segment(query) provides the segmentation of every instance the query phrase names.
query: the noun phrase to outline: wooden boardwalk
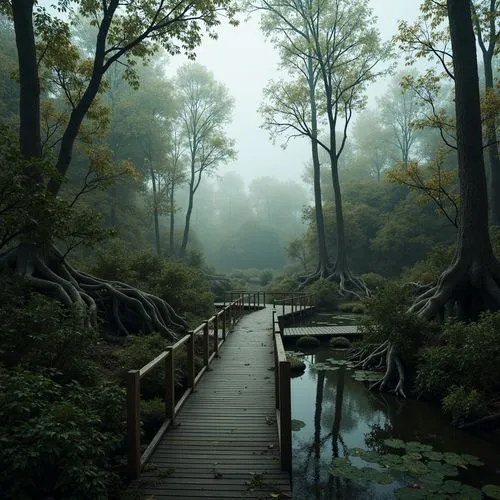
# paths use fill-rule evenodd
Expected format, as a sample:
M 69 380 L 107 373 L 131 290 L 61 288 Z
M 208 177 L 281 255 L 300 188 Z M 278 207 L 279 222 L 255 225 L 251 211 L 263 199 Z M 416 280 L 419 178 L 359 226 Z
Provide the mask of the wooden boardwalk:
M 291 488 L 288 473 L 280 470 L 277 428 L 275 420 L 275 390 L 274 381 L 273 338 L 271 332 L 271 309 L 267 308 L 250 314 L 242 318 L 220 349 L 220 357 L 213 360 L 210 371 L 206 373 L 197 386 L 197 391 L 189 397 L 177 416 L 173 429 L 168 430 L 154 452 L 141 477 L 134 486 L 138 491 L 138 498 L 149 499 L 174 498 L 179 500 L 204 498 L 219 499 L 259 499 L 274 498 L 291 498 Z
M 283 334 L 283 339 L 291 338 L 295 338 L 303 336 L 327 337 L 340 336 L 355 336 L 359 334 L 359 329 L 357 325 L 337 325 L 335 326 L 327 326 L 305 327 L 285 328 Z

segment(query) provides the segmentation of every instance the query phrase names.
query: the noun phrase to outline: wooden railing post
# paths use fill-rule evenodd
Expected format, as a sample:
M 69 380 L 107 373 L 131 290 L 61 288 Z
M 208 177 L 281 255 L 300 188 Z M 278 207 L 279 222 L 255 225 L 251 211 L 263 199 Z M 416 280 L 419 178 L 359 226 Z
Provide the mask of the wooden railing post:
M 290 365 L 289 361 L 279 361 L 279 405 L 280 429 L 281 437 L 280 441 L 281 445 L 280 449 L 281 461 L 281 468 L 291 473 L 292 469 L 292 443 L 291 420 L 291 405 L 290 372 Z
M 280 374 L 279 369 L 278 352 L 276 336 L 274 339 L 274 363 L 275 385 L 275 407 L 278 411 L 279 409 L 280 402 L 279 387 L 279 378 Z
M 215 315 L 213 324 L 214 332 L 214 352 L 215 352 L 217 356 L 219 351 L 218 340 L 218 315 Z
M 190 337 L 186 344 L 187 350 L 187 377 L 188 387 L 194 391 L 195 389 L 195 338 L 194 331 L 189 331 L 188 333 Z
M 169 355 L 165 359 L 165 415 L 166 419 L 170 419 L 173 425 L 175 417 L 175 367 L 174 350 L 172 347 L 168 347 Z
M 222 340 L 225 341 L 226 339 L 226 319 L 227 309 L 225 308 L 223 309 L 222 320 Z
M 285 317 L 283 316 L 279 317 L 278 318 L 278 322 L 280 334 L 284 334 L 284 323 Z
M 140 463 L 141 452 L 140 447 L 140 379 L 139 370 L 129 370 L 126 376 L 127 388 L 127 424 L 128 446 L 128 473 L 130 477 L 134 479 L 139 477 L 141 464 Z
M 204 322 L 203 331 L 203 356 L 204 364 L 208 369 L 209 363 L 209 355 L 210 357 L 209 348 L 209 326 L 208 322 Z

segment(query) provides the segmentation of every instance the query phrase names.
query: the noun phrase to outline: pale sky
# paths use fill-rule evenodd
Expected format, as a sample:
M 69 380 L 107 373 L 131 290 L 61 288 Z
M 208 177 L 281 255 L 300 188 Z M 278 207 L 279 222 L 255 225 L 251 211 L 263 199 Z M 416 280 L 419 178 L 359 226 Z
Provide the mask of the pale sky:
M 235 100 L 232 124 L 227 127 L 228 135 L 236 140 L 237 160 L 218 169 L 221 176 L 229 169 L 240 174 L 248 184 L 255 177 L 274 176 L 282 180 L 289 179 L 299 181 L 305 165 L 310 160 L 310 147 L 306 138 L 292 139 L 285 150 L 277 143 L 273 145 L 266 131 L 260 128 L 263 120 L 257 111 L 262 100 L 262 91 L 270 79 L 280 77 L 277 68 L 278 56 L 271 44 L 266 42 L 259 28 L 258 16 L 254 15 L 248 22 L 241 22 L 237 28 L 227 25 L 219 27 L 219 38 L 215 40 L 206 38 L 198 50 L 197 62 L 203 65 L 212 71 L 216 80 L 224 83 Z M 395 34 L 398 20 L 402 19 L 412 21 L 418 14 L 419 0 L 371 0 L 371 4 L 378 19 L 380 31 L 384 40 L 388 40 Z M 180 55 L 170 59 L 167 76 L 172 77 L 177 67 L 186 62 Z M 370 100 L 384 92 L 384 81 L 374 84 L 369 92 Z

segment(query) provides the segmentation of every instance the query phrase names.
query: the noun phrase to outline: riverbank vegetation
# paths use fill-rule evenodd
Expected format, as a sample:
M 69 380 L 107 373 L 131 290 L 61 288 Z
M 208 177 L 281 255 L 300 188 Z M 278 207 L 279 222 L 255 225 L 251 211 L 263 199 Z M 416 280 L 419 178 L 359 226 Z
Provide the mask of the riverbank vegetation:
M 0 303 L 0 490 L 5 498 L 116 498 L 123 480 L 125 408 L 124 373 L 151 360 L 182 334 L 213 314 L 214 299 L 223 299 L 226 290 L 249 288 L 271 292 L 301 290 L 316 293 L 323 308 L 366 314 L 365 339 L 357 352 L 359 366 L 385 371 L 375 388 L 437 400 L 455 423 L 463 427 L 496 426 L 500 423 L 500 312 L 500 197 L 497 137 L 498 83 L 492 69 L 498 49 L 497 3 L 484 1 L 422 2 L 422 16 L 414 26 L 402 22 L 393 44 L 383 43 L 367 0 L 326 2 L 311 10 L 265 0 L 252 6 L 264 13 L 263 30 L 280 52 L 283 81 L 269 83 L 262 108 L 266 128 L 273 134 L 301 135 L 310 142 L 312 163 L 304 171 L 304 184 L 268 177 L 255 178 L 247 190 L 238 173 L 215 174 L 238 154 L 229 129 L 235 100 L 208 69 L 192 61 L 166 76 L 166 59 L 182 52 L 192 60 L 205 32 L 214 37 L 222 16 L 236 26 L 236 6 L 226 0 L 188 3 L 134 2 L 122 13 L 119 2 L 59 1 L 55 10 L 33 1 L 0 1 Z M 396 44 L 410 58 L 437 58 L 442 68 L 396 74 L 374 107 L 367 108 L 366 91 L 373 81 L 389 74 Z M 163 417 L 161 377 L 151 376 L 142 383 L 143 432 L 149 437 Z M 181 351 L 175 385 L 180 391 L 185 383 Z M 479 45 L 483 77 L 478 76 L 474 35 Z M 332 42 L 331 26 L 344 35 Z

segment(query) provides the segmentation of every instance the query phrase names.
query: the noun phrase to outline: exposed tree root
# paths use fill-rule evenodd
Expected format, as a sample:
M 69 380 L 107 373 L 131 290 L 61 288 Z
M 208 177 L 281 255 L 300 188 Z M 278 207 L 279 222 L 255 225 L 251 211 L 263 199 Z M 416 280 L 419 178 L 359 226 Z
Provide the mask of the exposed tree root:
M 456 258 L 452 266 L 442 274 L 436 285 L 423 291 L 415 300 L 409 311 L 417 314 L 427 320 L 453 315 L 459 319 L 476 319 L 482 310 L 500 310 L 500 267 L 494 258 L 483 258 L 481 263 L 477 260 L 472 259 Z M 383 378 L 371 386 L 371 389 L 391 390 L 398 396 L 406 397 L 404 387 L 406 377 L 404 363 L 395 346 L 387 340 L 381 344 L 364 349 L 353 356 L 358 362 L 356 366 L 363 369 L 372 368 L 378 369 L 385 365 L 385 373 Z
M 318 266 L 313 274 L 299 277 L 299 283 L 298 290 L 302 290 L 308 285 L 316 281 L 323 279 L 339 283 L 339 288 L 338 292 L 340 296 L 352 296 L 360 299 L 368 297 L 370 294 L 368 289 L 363 279 L 354 275 L 350 270 L 340 270 L 335 267 L 333 268 L 326 266 Z
M 302 290 L 310 284 L 322 279 L 327 279 L 331 272 L 328 266 L 324 265 L 318 265 L 316 269 L 312 274 L 298 277 L 299 281 L 298 290 Z
M 38 248 L 24 245 L 14 249 L 3 257 L 0 266 L 8 267 L 29 280 L 34 290 L 49 296 L 74 309 L 84 324 L 95 329 L 97 325 L 97 315 L 101 312 L 106 318 L 108 323 L 114 326 L 117 334 L 126 335 L 133 333 L 148 333 L 157 332 L 172 340 L 177 338 L 177 332 L 186 331 L 188 327 L 187 323 L 177 315 L 171 306 L 161 298 L 144 292 L 133 286 L 117 281 L 104 280 L 74 269 L 53 245 L 43 252 Z

